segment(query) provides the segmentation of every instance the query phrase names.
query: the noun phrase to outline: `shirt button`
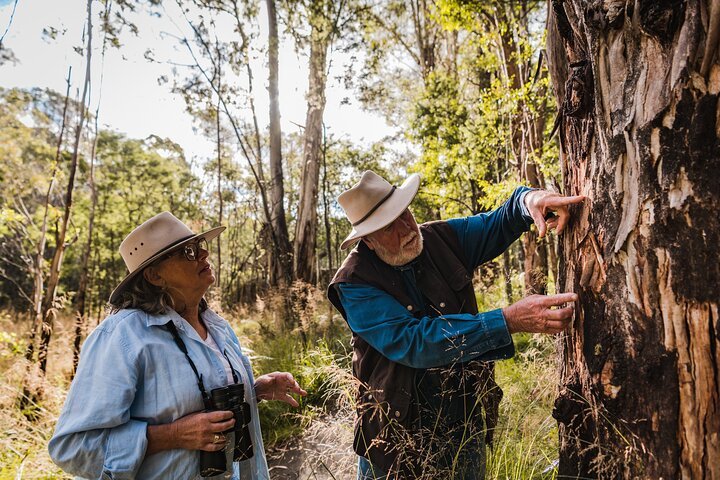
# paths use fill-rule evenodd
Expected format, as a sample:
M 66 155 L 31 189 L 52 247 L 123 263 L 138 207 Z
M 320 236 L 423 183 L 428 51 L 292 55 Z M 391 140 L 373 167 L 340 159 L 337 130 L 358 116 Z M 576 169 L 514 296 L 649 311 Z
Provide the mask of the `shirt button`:
M 396 410 L 394 413 L 395 417 L 398 418 L 399 418 L 401 414 L 400 412 Z
M 440 302 L 439 306 L 442 308 L 444 308 L 446 306 L 445 302 Z
M 408 305 L 407 308 L 408 311 L 412 311 L 413 310 L 413 306 L 412 305 Z

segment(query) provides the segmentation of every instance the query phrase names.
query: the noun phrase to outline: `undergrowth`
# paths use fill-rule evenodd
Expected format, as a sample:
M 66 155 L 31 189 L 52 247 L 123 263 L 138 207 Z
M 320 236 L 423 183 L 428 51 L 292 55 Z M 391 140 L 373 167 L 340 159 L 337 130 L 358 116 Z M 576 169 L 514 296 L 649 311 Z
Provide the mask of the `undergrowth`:
M 280 335 L 270 308 L 255 308 L 223 313 L 238 334 L 257 375 L 274 371 L 290 371 L 308 392 L 308 396 L 299 400 L 300 408 L 294 409 L 280 402 L 262 402 L 259 406 L 263 434 L 268 450 L 281 448 L 293 439 L 304 438 L 312 444 L 322 466 L 334 478 L 347 478 L 356 461 L 350 446 L 354 409 L 352 392 L 355 386 L 351 371 L 350 333 L 341 317 L 334 315 L 326 306 L 314 307 L 313 319 L 303 318 L 302 328 Z M 557 437 L 556 423 L 550 415 L 557 384 L 554 347 L 552 338 L 535 335 L 515 335 L 516 357 L 496 364 L 497 382 L 505 391 L 493 449 L 488 453 L 487 478 L 509 480 L 554 479 L 556 475 Z M 47 453 L 47 445 L 66 394 L 71 363 L 72 319 L 59 318 L 50 348 L 49 371 L 43 382 L 44 400 L 34 407 L 37 420 L 31 422 L 16 408 L 27 366 L 23 354 L 29 323 L 0 313 L 0 479 L 52 479 L 71 478 L 54 466 Z M 486 309 L 503 302 L 502 289 L 495 289 L 484 298 Z M 328 430 L 341 430 L 340 443 L 331 439 L 323 443 L 317 438 L 326 439 Z

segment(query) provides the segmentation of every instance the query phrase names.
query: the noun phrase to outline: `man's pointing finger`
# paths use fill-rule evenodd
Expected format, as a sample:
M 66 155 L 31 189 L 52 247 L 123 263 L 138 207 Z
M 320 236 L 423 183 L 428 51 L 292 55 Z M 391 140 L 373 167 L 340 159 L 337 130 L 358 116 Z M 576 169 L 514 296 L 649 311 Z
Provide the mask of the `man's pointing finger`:
M 549 306 L 557 306 L 577 301 L 578 297 L 576 293 L 561 293 L 563 294 L 547 295 L 545 298 L 545 304 Z
M 558 207 L 570 205 L 575 204 L 582 203 L 587 197 L 583 195 L 577 196 L 559 196 L 549 197 L 547 200 L 547 207 Z

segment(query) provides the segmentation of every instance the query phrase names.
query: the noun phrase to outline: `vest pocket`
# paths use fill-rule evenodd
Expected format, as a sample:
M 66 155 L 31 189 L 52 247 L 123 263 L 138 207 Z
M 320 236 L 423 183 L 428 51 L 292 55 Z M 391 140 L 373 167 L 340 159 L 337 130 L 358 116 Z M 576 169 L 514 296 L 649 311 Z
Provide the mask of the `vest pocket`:
M 412 398 L 410 394 L 400 391 L 391 391 L 375 390 L 369 389 L 360 395 L 357 407 L 359 416 L 368 422 L 375 424 L 379 427 L 392 424 L 398 424 L 409 429 L 412 426 L 408 420 Z

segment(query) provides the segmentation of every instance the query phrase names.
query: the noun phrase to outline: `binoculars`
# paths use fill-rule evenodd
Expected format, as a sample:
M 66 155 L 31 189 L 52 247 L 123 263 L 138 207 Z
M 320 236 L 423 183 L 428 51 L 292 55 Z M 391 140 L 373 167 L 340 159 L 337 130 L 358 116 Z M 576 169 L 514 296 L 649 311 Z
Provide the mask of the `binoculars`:
M 251 418 L 250 405 L 244 401 L 244 385 L 239 383 L 211 390 L 210 395 L 211 410 L 220 410 L 231 411 L 235 420 L 234 426 L 223 434 L 234 432 L 235 436 L 233 448 L 233 461 L 245 460 L 251 458 L 254 453 L 249 428 Z M 200 451 L 200 474 L 204 477 L 219 475 L 227 470 L 225 449 L 214 452 Z

